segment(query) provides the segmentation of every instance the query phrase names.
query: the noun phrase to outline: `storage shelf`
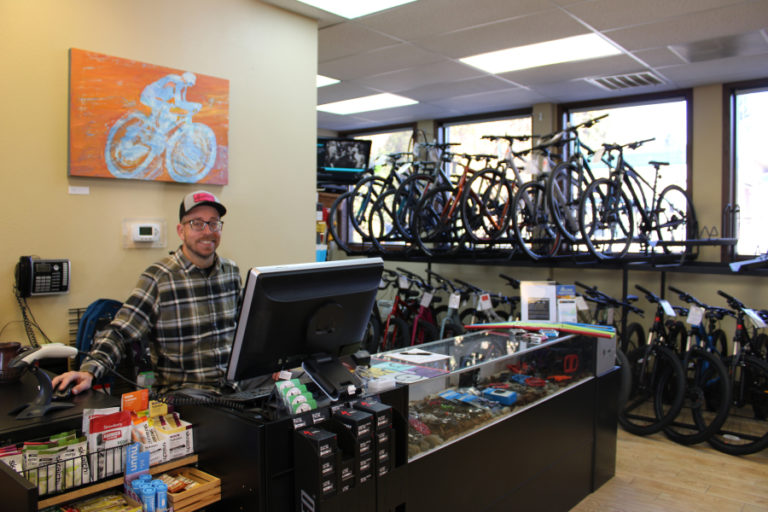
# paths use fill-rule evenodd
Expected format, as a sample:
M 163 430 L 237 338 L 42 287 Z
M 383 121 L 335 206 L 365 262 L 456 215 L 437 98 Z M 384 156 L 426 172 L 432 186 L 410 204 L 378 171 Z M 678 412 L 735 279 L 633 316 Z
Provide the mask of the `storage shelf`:
M 112 479 L 79 488 L 75 490 L 38 501 L 38 510 L 57 505 L 82 498 L 86 496 L 112 488 L 124 485 L 124 477 L 118 477 Z M 198 455 L 194 454 L 189 456 L 178 459 L 162 464 L 150 467 L 150 473 L 153 474 L 163 473 L 172 469 L 192 464 L 197 463 L 198 459 Z

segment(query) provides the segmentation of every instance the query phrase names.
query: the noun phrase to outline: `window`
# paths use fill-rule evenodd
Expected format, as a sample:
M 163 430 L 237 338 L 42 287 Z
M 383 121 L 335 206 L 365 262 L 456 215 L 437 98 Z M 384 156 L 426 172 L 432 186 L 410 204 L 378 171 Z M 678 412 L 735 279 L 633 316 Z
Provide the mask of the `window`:
M 506 151 L 505 142 L 492 142 L 481 137 L 485 135 L 530 135 L 532 131 L 532 122 L 530 113 L 512 117 L 493 119 L 482 119 L 470 121 L 444 122 L 442 126 L 442 139 L 446 142 L 457 142 L 462 145 L 456 147 L 455 152 L 474 154 L 490 154 L 502 156 Z M 531 141 L 524 143 L 515 143 L 521 145 L 521 149 L 525 147 L 530 147 Z
M 393 153 L 409 152 L 410 148 L 411 139 L 413 132 L 413 128 L 407 128 L 393 131 L 389 131 L 366 134 L 352 135 L 356 139 L 371 140 L 372 144 L 370 161 L 369 165 L 379 168 L 384 164 L 386 156 Z
M 616 144 L 624 144 L 649 139 L 655 139 L 644 144 L 635 150 L 626 149 L 623 155 L 633 168 L 652 184 L 654 179 L 654 168 L 647 163 L 651 161 L 669 162 L 669 166 L 662 166 L 657 187 L 659 192 L 669 184 L 675 183 L 687 189 L 687 141 L 688 137 L 687 116 L 687 102 L 685 99 L 630 105 L 609 106 L 567 111 L 566 121 L 573 125 L 602 115 L 609 114 L 588 130 L 583 130 L 583 141 L 594 150 L 598 150 L 603 143 Z M 607 173 L 607 166 L 601 164 L 597 166 L 598 172 Z
M 765 138 L 765 120 L 768 115 L 768 85 L 759 89 L 734 90 L 733 104 L 734 149 L 733 164 L 734 188 L 731 192 L 731 199 L 738 207 L 736 217 L 738 240 L 736 247 L 736 254 L 746 256 L 757 255 L 768 251 L 768 245 L 765 238 L 765 229 L 760 223 L 764 209 L 762 202 L 768 195 L 768 149 Z

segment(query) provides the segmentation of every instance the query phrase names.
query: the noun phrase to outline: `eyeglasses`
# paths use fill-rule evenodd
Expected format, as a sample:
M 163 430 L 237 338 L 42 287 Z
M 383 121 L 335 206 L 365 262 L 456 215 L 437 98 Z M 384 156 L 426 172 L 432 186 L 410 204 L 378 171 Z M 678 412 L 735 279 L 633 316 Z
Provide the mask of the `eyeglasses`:
M 206 224 L 211 232 L 220 232 L 223 226 L 223 221 L 219 220 L 204 221 L 200 219 L 191 219 L 191 220 L 184 222 L 189 225 L 193 231 L 200 232 L 204 231 Z

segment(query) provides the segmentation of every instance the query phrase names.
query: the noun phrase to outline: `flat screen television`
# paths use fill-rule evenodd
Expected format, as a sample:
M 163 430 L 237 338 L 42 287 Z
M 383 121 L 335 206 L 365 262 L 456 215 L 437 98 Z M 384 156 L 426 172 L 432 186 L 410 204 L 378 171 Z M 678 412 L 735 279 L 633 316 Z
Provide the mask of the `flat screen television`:
M 368 168 L 371 150 L 371 140 L 365 140 L 334 138 L 318 138 L 317 147 L 317 179 L 319 183 L 337 183 L 341 184 L 352 183 L 358 180 L 360 173 Z
M 367 258 L 324 262 L 258 267 L 250 269 L 246 279 L 233 346 L 227 370 L 227 380 L 234 381 L 254 378 L 282 370 L 303 366 L 306 372 L 331 399 L 335 400 L 344 395 L 353 375 L 339 362 L 338 357 L 353 353 L 360 348 L 374 304 L 383 269 L 382 258 Z

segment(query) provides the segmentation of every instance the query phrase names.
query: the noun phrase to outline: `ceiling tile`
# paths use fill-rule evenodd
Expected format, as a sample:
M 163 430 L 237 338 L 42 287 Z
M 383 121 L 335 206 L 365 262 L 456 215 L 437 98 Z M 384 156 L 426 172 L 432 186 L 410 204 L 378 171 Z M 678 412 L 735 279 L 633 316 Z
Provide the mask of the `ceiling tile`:
M 467 0 L 420 0 L 407 5 L 362 18 L 359 23 L 376 30 L 396 36 L 404 40 L 415 41 L 426 39 L 438 34 L 461 30 L 471 27 L 495 23 L 501 20 L 523 16 L 533 13 L 553 9 L 550 5 L 540 0 L 472 0 L 471 8 L 467 9 Z
M 505 89 L 510 89 L 510 83 L 497 77 L 490 75 L 472 79 L 434 84 L 427 85 L 402 91 L 404 96 L 420 101 L 432 101 L 447 97 L 461 96 L 485 93 Z
M 588 29 L 562 11 L 554 10 L 499 22 L 481 27 L 458 31 L 436 36 L 427 40 L 419 41 L 418 45 L 430 51 L 440 52 L 450 57 L 460 58 L 489 51 L 529 44 L 588 33 Z
M 768 67 L 768 55 L 760 55 L 756 56 L 748 56 L 693 63 L 685 65 L 666 67 L 659 71 L 683 87 L 689 87 L 711 83 L 724 83 L 761 78 L 765 78 Z
M 397 39 L 368 29 L 360 25 L 351 23 L 342 23 L 318 30 L 318 59 L 320 63 L 389 46 L 397 45 L 401 42 Z
M 684 62 L 680 57 L 666 47 L 646 50 L 640 50 L 632 53 L 632 55 L 651 68 L 683 64 Z
M 596 30 L 606 30 L 645 24 L 713 9 L 744 3 L 744 0 L 694 0 L 680 1 L 658 0 L 598 0 L 568 5 L 567 10 Z
M 354 82 L 348 81 L 344 81 L 339 83 L 317 89 L 318 99 L 318 105 L 376 94 L 383 91 L 377 90 L 362 86 Z
M 410 68 L 419 65 L 430 64 L 442 60 L 441 56 L 434 53 L 417 48 L 412 45 L 403 43 L 396 46 L 370 52 L 358 54 L 330 61 L 318 63 L 318 72 L 323 75 L 343 80 L 353 79 L 397 70 Z
M 382 88 L 391 92 L 400 92 L 404 90 L 416 88 L 420 86 L 474 78 L 481 76 L 483 72 L 453 61 L 447 60 L 424 66 L 417 66 L 409 69 L 357 79 L 356 83 L 375 88 Z
M 617 43 L 626 50 L 632 51 L 666 46 L 759 30 L 768 26 L 768 8 L 764 2 L 746 2 L 723 8 L 709 10 L 645 25 L 623 29 L 607 31 L 606 36 Z M 758 4 L 762 4 L 763 8 L 759 8 Z
M 567 81 L 580 78 L 644 71 L 643 67 L 636 61 L 630 57 L 625 55 L 614 56 L 567 63 L 558 64 L 536 68 L 521 70 L 499 75 L 525 86 L 537 86 L 544 83 L 551 83 L 557 81 Z

